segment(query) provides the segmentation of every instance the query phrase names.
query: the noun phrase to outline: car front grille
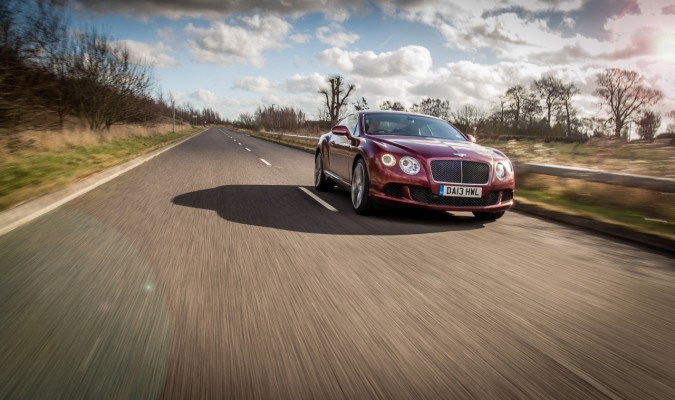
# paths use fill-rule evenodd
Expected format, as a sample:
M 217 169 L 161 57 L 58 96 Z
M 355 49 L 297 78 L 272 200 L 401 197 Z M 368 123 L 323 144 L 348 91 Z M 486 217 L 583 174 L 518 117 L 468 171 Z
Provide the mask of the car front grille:
M 471 161 L 457 160 L 432 160 L 430 164 L 433 178 L 436 182 L 458 183 L 465 184 L 488 184 L 490 168 L 487 163 Z
M 502 196 L 501 203 L 513 200 L 513 190 L 492 191 L 486 197 L 478 198 L 464 198 L 460 197 L 438 196 L 433 193 L 427 188 L 415 186 L 408 186 L 412 200 L 417 202 L 431 205 L 461 207 L 478 207 L 494 205 L 498 204 L 500 192 Z M 385 195 L 394 198 L 404 198 L 403 189 L 403 185 L 397 184 L 389 184 L 385 190 Z
M 483 206 L 496 205 L 499 199 L 499 191 L 491 191 L 488 196 L 480 198 L 474 198 L 452 197 L 445 196 L 441 197 L 435 195 L 427 188 L 410 186 L 410 190 L 411 196 L 413 200 L 422 203 L 442 206 L 465 207 L 478 207 Z

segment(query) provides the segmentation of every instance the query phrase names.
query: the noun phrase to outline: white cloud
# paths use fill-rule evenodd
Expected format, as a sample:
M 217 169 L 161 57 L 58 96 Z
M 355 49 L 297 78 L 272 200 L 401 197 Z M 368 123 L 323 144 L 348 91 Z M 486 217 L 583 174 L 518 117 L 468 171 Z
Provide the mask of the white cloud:
M 323 26 L 316 29 L 316 36 L 318 40 L 322 43 L 327 44 L 334 47 L 344 47 L 355 42 L 360 38 L 358 34 L 352 33 L 344 32 L 341 27 L 337 25 L 333 25 L 332 27 L 327 26 Z
M 307 34 L 295 34 L 290 36 L 290 39 L 294 42 L 300 44 L 309 43 L 311 40 L 312 36 Z
M 162 41 L 171 42 L 175 41 L 177 37 L 175 33 L 172 28 L 167 26 L 168 27 L 158 28 L 157 31 L 157 37 L 161 39 Z
M 326 64 L 335 66 L 345 72 L 363 76 L 374 77 L 411 76 L 426 76 L 432 68 L 432 59 L 429 50 L 421 46 L 405 46 L 395 51 L 378 53 L 370 51 L 361 52 L 355 51 L 348 51 L 335 47 L 322 51 L 319 56 L 320 60 Z
M 216 94 L 211 91 L 204 89 L 200 89 L 192 93 L 191 93 L 189 97 L 206 105 L 215 103 L 217 99 Z
M 133 40 L 121 40 L 119 41 L 112 42 L 112 45 L 126 48 L 129 52 L 131 58 L 144 65 L 151 66 L 155 66 L 161 68 L 168 68 L 177 65 L 177 62 L 175 58 L 168 54 L 172 50 L 162 42 L 154 43 L 141 42 Z
M 325 77 L 317 72 L 307 75 L 296 74 L 287 79 L 280 87 L 287 93 L 293 94 L 298 93 L 318 93 L 316 92 L 326 84 Z
M 233 86 L 236 88 L 252 92 L 259 93 L 268 93 L 271 89 L 270 81 L 264 77 L 244 77 L 236 79 Z
M 186 27 L 184 32 L 194 38 L 188 40 L 187 44 L 193 57 L 198 61 L 225 65 L 234 63 L 249 64 L 261 68 L 264 64 L 263 52 L 270 49 L 279 49 L 284 47 L 284 40 L 291 30 L 291 25 L 283 19 L 275 16 L 263 16 L 256 15 L 249 17 L 239 17 L 244 26 L 227 25 L 221 22 L 213 22 L 209 28 L 199 28 L 190 23 Z

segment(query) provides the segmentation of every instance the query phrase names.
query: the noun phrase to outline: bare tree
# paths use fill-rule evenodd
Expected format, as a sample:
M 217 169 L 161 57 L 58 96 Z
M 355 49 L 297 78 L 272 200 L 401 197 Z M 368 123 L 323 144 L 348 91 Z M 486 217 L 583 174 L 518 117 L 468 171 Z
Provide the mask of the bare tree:
M 473 105 L 469 104 L 465 104 L 465 105 L 455 112 L 452 113 L 453 124 L 463 131 L 468 132 L 475 127 L 477 127 L 485 118 L 485 112 Z
M 527 94 L 527 90 L 521 85 L 517 85 L 507 89 L 505 96 L 507 101 L 507 106 L 513 119 L 513 127 L 516 131 L 519 127 L 522 110 Z
M 351 93 L 355 88 L 355 84 L 347 84 L 341 75 L 336 74 L 327 77 L 326 80 L 329 86 L 330 87 L 320 89 L 318 93 L 325 95 L 325 106 L 332 125 L 336 124 L 340 116 L 340 112 L 343 106 L 347 105 L 347 99 Z
M 447 120 L 450 118 L 450 105 L 448 100 L 434 99 L 430 98 L 426 98 L 419 103 L 420 104 L 415 103 L 411 108 L 412 112 L 429 115 Z
M 398 101 L 393 102 L 393 103 L 389 100 L 387 100 L 384 102 L 379 106 L 380 110 L 386 110 L 401 111 L 405 111 L 405 107 Z
M 358 101 L 352 103 L 356 111 L 367 110 L 370 108 L 367 101 L 364 96 L 360 98 L 356 100 Z
M 565 123 L 566 131 L 566 136 L 570 136 L 572 132 L 572 122 L 576 115 L 576 111 L 571 104 L 571 100 L 573 96 L 579 93 L 579 89 L 572 83 L 567 84 L 563 84 L 561 87 L 560 102 L 560 116 L 564 119 Z
M 113 46 L 108 38 L 93 28 L 80 34 L 73 59 L 74 63 L 74 77 L 80 86 L 79 95 L 79 109 L 87 121 L 91 130 L 108 129 L 114 124 L 124 121 L 142 121 L 144 113 L 148 112 L 145 107 L 141 107 L 148 98 L 153 84 L 149 68 L 141 66 L 132 60 L 127 49 L 119 46 Z
M 643 78 L 638 72 L 614 68 L 610 68 L 597 75 L 596 82 L 599 87 L 593 93 L 602 99 L 603 105 L 608 106 L 614 126 L 614 135 L 619 138 L 625 124 L 632 115 L 642 110 L 647 106 L 656 104 L 663 98 L 663 94 L 660 90 L 647 87 L 643 85 Z
M 661 124 L 661 116 L 657 113 L 651 110 L 645 110 L 642 115 L 638 122 L 638 133 L 641 139 L 650 141 L 654 139 L 656 132 Z
M 526 90 L 521 100 L 521 115 L 520 117 L 522 121 L 526 121 L 527 125 L 526 128 L 529 134 L 540 132 L 542 130 L 546 129 L 542 126 L 537 124 L 542 111 L 541 103 L 534 93 Z
M 546 75 L 532 83 L 532 90 L 542 99 L 546 106 L 546 117 L 548 128 L 551 129 L 551 120 L 552 110 L 554 109 L 561 97 L 564 84 L 561 80 L 551 75 Z

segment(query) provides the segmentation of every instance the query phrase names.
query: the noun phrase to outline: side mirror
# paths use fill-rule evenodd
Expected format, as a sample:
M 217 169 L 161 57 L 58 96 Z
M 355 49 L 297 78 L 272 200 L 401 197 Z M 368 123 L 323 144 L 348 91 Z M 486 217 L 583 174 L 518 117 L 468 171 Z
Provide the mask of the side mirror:
M 476 143 L 476 137 L 471 134 L 469 134 L 467 135 L 470 142 L 475 143 Z
M 333 135 L 334 134 L 340 136 L 345 136 L 349 137 L 350 135 L 349 130 L 346 126 L 340 125 L 336 125 L 338 126 L 333 127 L 331 131 Z

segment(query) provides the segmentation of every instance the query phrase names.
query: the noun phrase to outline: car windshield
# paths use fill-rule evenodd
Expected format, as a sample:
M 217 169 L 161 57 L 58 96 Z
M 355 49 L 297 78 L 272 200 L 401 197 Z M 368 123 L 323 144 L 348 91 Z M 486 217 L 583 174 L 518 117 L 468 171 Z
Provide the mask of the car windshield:
M 428 137 L 464 141 L 468 140 L 463 134 L 450 124 L 445 121 L 434 118 L 408 114 L 393 114 L 384 113 L 380 114 L 366 114 L 364 117 L 365 130 L 368 135 L 392 135 L 422 137 Z

